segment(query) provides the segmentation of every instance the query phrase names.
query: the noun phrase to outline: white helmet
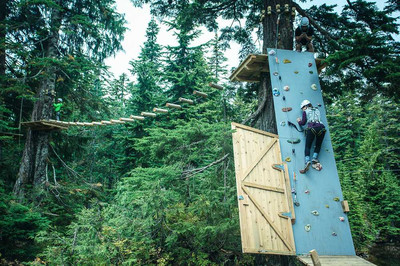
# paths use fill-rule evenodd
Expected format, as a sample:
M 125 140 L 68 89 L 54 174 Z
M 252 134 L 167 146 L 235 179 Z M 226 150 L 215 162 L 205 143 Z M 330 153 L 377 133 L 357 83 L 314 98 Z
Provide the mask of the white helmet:
M 303 26 L 309 26 L 309 19 L 307 17 L 303 17 L 302 16 L 300 25 Z
M 301 108 L 303 108 L 303 107 L 308 105 L 312 103 L 308 100 L 303 100 L 301 103 Z
M 62 98 L 58 98 L 58 101 L 61 102 L 63 101 Z

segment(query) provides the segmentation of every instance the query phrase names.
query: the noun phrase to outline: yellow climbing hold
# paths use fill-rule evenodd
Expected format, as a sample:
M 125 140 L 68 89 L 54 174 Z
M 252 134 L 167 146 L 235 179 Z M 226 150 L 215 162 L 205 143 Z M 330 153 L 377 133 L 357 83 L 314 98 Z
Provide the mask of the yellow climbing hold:
M 284 59 L 283 62 L 285 64 L 290 63 L 292 62 L 288 59 Z
M 338 202 L 339 201 L 340 201 L 339 197 L 335 197 L 333 200 Z
M 285 161 L 290 162 L 291 162 L 291 158 L 290 157 L 286 157 L 285 160 Z
M 295 74 L 298 74 L 300 72 L 298 71 L 294 71 Z

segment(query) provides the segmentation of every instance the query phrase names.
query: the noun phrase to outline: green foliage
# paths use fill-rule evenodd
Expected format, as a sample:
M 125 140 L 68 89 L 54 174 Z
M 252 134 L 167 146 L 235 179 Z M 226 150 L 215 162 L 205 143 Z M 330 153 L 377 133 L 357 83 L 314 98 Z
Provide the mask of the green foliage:
M 1 257 L 11 260 L 17 259 L 20 260 L 30 260 L 34 258 L 41 247 L 34 244 L 34 240 L 35 236 L 39 231 L 48 229 L 49 220 L 43 217 L 38 211 L 34 209 L 34 206 L 27 206 L 17 203 L 15 199 L 4 191 L 4 189 L 0 187 L 0 232 L 1 238 L 0 251 Z
M 338 168 L 345 197 L 352 205 L 349 215 L 354 241 L 358 251 L 363 252 L 373 243 L 378 241 L 387 242 L 393 241 L 399 237 L 400 214 L 397 207 L 400 203 L 399 188 L 399 160 L 398 139 L 397 135 L 399 131 L 398 119 L 399 115 L 399 106 L 392 100 L 381 97 L 375 97 L 369 104 L 363 105 L 355 99 L 354 95 L 349 93 L 339 98 L 329 111 L 333 115 L 329 116 L 330 127 L 332 134 L 332 142 L 334 146 Z

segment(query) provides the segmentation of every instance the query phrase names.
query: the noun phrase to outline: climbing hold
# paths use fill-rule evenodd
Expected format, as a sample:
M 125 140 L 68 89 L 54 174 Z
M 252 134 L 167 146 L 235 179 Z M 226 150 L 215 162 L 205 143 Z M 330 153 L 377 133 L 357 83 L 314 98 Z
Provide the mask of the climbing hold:
M 275 55 L 277 53 L 273 50 L 270 50 L 269 53 L 269 55 Z
M 285 160 L 287 162 L 291 162 L 291 158 L 290 157 L 286 157 Z
M 300 72 L 298 71 L 294 71 L 295 74 L 298 74 Z
M 278 57 L 275 57 L 275 60 L 278 65 L 279 63 L 279 61 Z
M 300 94 L 303 94 L 302 90 L 301 92 L 300 90 Z
M 304 225 L 306 226 L 304 227 L 306 232 L 309 232 L 311 229 L 311 225 L 310 224 L 306 224 L 308 225 Z
M 279 96 L 280 94 L 279 90 L 276 88 L 274 88 L 273 91 L 273 95 L 275 96 Z
M 279 76 L 279 80 L 281 80 L 281 76 Z
M 310 194 L 310 191 L 309 190 L 305 190 L 305 194 Z
M 335 198 L 332 199 L 337 202 L 340 201 L 339 197 L 335 197 Z
M 290 107 L 284 107 L 286 108 L 282 108 L 283 113 L 284 112 L 288 112 L 292 110 L 292 108 Z
M 280 74 L 277 72 L 273 72 L 274 77 L 275 76 L 278 76 Z
M 244 198 L 241 194 L 238 198 L 240 200 L 244 200 Z
M 343 217 L 339 217 L 339 220 L 342 222 L 346 221 L 345 220 L 345 218 Z
M 317 210 L 313 210 L 312 212 L 311 210 L 311 214 L 313 214 L 315 216 L 319 216 L 319 212 Z
M 285 64 L 290 63 L 292 62 L 288 59 L 284 59 L 283 62 Z
M 283 95 L 282 100 L 284 100 L 285 102 L 286 98 L 285 95 L 284 97 Z
M 309 71 L 310 74 L 313 74 L 313 71 Z
M 294 205 L 298 207 L 299 205 L 300 207 L 300 203 L 298 202 L 294 202 Z
M 283 120 L 280 124 L 281 126 L 285 126 L 286 124 L 285 120 L 284 122 Z
M 290 87 L 289 89 L 289 86 L 284 86 L 284 90 L 287 91 L 289 91 Z
M 329 208 L 329 205 L 325 205 L 326 208 Z
M 309 64 L 308 62 L 308 67 L 311 67 L 312 65 L 311 61 Z
M 337 233 L 336 232 L 332 232 L 332 236 L 337 236 Z
M 291 192 L 295 194 L 296 194 L 296 192 L 295 188 L 292 188 Z
M 300 143 L 300 139 L 296 138 L 297 139 L 291 139 L 287 140 L 288 143 L 295 144 Z
M 318 103 L 317 105 L 318 107 L 322 107 L 322 104 Z
M 311 90 L 312 89 L 316 91 L 318 89 L 316 84 L 312 84 L 311 86 Z
M 295 149 L 292 149 L 292 154 L 295 154 Z

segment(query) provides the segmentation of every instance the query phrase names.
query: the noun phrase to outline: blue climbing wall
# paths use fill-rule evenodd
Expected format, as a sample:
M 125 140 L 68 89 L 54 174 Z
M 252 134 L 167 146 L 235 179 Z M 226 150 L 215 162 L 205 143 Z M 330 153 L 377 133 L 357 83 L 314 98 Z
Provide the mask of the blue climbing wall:
M 293 200 L 298 202 L 300 206 L 295 206 L 296 221 L 293 227 L 294 236 L 297 254 L 308 254 L 310 250 L 316 249 L 319 255 L 355 255 L 354 248 L 347 216 L 343 211 L 341 204 L 343 198 L 331 142 L 326 116 L 326 112 L 321 92 L 316 64 L 312 53 L 307 52 L 301 53 L 295 51 L 275 49 L 268 49 L 269 59 L 270 75 L 274 97 L 274 103 L 282 156 L 282 160 L 287 162 L 292 189 Z M 312 168 L 305 174 L 300 174 L 299 170 L 304 167 L 304 154 L 305 138 L 304 133 L 296 131 L 293 127 L 288 125 L 288 120 L 297 125 L 296 117 L 301 117 L 300 103 L 306 98 L 315 106 L 319 105 L 322 121 L 327 129 L 320 153 L 319 159 L 324 168 L 320 172 Z M 292 139 L 300 139 L 300 143 L 296 144 L 288 143 Z M 292 107 L 290 112 L 283 112 L 282 108 Z M 310 154 L 313 154 L 313 146 Z M 294 173 L 296 177 L 294 181 Z

